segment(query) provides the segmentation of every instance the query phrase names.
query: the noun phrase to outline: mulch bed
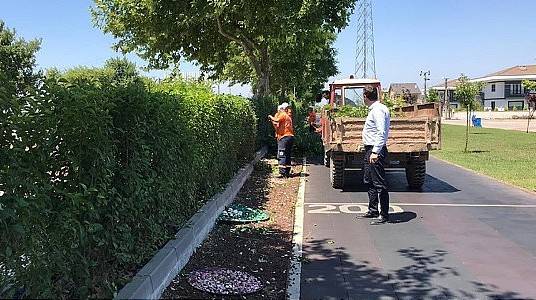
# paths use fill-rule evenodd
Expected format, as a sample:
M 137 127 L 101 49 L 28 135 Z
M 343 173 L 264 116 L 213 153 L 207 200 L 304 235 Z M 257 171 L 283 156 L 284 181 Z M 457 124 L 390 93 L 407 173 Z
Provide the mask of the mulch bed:
M 277 161 L 273 159 L 264 159 L 256 165 L 251 177 L 247 181 L 234 201 L 251 207 L 266 210 L 270 215 L 270 220 L 258 223 L 232 225 L 219 223 L 215 227 L 207 239 L 197 250 L 181 273 L 177 276 L 163 293 L 162 298 L 201 299 L 284 299 L 286 295 L 287 278 L 292 249 L 292 237 L 294 217 L 294 208 L 300 181 L 301 164 L 293 166 L 294 177 L 286 179 L 277 179 Z M 190 272 L 211 267 L 219 267 L 248 272 L 260 279 L 264 287 L 260 292 L 243 296 L 226 296 L 210 294 L 193 288 L 188 282 L 188 276 Z

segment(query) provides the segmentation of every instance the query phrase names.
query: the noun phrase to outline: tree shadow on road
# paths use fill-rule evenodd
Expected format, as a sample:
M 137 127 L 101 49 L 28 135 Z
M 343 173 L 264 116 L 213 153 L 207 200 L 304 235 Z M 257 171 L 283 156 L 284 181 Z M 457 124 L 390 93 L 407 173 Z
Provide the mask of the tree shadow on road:
M 521 295 L 513 291 L 503 291 L 495 286 L 473 281 L 464 281 L 459 271 L 447 265 L 445 260 L 449 252 L 440 249 L 429 251 L 412 247 L 397 250 L 402 266 L 394 270 L 381 270 L 378 266 L 378 262 L 374 263 L 349 256 L 344 247 L 336 247 L 332 240 L 321 239 L 304 242 L 303 248 L 306 258 L 302 266 L 302 299 L 431 299 L 521 299 Z M 456 280 L 464 287 L 456 286 Z M 450 282 L 449 287 L 444 284 Z
M 408 192 L 431 193 L 452 193 L 460 191 L 460 190 L 442 180 L 430 175 L 426 174 L 425 183 L 421 189 L 412 189 L 408 187 L 404 170 L 388 170 L 386 173 L 388 185 L 388 190 L 391 192 Z M 345 172 L 345 184 L 341 192 L 365 192 L 369 189 L 363 182 L 363 171 L 350 170 Z

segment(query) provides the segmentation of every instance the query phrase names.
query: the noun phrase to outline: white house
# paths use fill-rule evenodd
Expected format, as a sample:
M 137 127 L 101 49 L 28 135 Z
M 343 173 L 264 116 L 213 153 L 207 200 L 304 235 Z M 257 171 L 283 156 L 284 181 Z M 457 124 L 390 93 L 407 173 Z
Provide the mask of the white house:
M 527 108 L 528 104 L 525 99 L 526 90 L 522 85 L 522 80 L 536 80 L 536 65 L 527 65 L 525 66 L 517 66 L 505 69 L 488 75 L 483 77 L 472 79 L 471 81 L 486 83 L 481 95 L 482 104 L 486 110 L 497 110 L 501 111 L 506 110 L 522 110 Z
M 472 79 L 469 81 L 478 82 L 484 82 L 485 85 L 480 96 L 481 102 L 485 110 L 495 110 L 499 111 L 512 110 L 523 110 L 528 108 L 528 104 L 525 97 L 527 91 L 522 85 L 522 80 L 536 80 L 536 65 L 527 65 L 523 66 L 517 66 L 505 69 L 482 77 Z M 459 104 L 454 95 L 458 81 L 458 79 L 447 81 L 447 97 L 450 108 L 459 108 Z M 432 87 L 437 90 L 441 101 L 444 99 L 445 89 L 444 83 L 440 83 Z

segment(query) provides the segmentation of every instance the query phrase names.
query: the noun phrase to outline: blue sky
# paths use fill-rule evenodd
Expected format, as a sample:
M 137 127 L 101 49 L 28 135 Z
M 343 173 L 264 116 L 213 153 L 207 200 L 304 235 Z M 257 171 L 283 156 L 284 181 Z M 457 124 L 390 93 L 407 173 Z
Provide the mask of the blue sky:
M 505 1 L 501 0 L 405 0 L 373 0 L 377 76 L 385 87 L 392 82 L 416 82 L 423 85 L 419 70 L 431 70 L 429 85 L 440 83 L 443 77 L 455 78 L 464 73 L 470 76 L 480 76 L 511 66 L 523 64 L 536 64 L 536 28 L 532 15 L 536 10 L 536 0 Z M 39 66 L 43 68 L 55 67 L 64 68 L 81 65 L 100 66 L 108 58 L 119 55 L 111 49 L 113 39 L 92 26 L 89 8 L 93 3 L 89 0 L 46 0 L 1 0 L 0 5 L 0 18 L 11 28 L 15 28 L 20 35 L 27 39 L 42 38 L 42 48 L 38 56 Z M 336 43 L 340 73 L 338 77 L 346 77 L 353 72 L 355 56 L 356 16 L 353 16 L 350 25 L 341 32 Z M 196 67 L 186 62 L 181 69 L 186 72 L 196 72 Z M 129 54 L 130 59 L 143 66 L 142 61 Z M 237 88 L 234 92 L 246 90 Z M 154 72 L 155 77 L 160 73 Z

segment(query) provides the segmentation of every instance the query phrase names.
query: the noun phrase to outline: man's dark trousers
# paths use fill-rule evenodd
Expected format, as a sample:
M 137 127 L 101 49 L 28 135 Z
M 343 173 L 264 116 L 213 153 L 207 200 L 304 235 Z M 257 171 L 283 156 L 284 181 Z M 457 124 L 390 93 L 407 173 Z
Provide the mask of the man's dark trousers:
M 286 136 L 281 138 L 278 142 L 278 155 L 280 174 L 284 176 L 290 176 L 291 166 L 291 156 L 292 148 L 294 141 L 294 136 Z
M 389 195 L 387 189 L 387 185 L 385 173 L 385 169 L 387 153 L 387 148 L 384 146 L 378 154 L 378 160 L 372 164 L 369 161 L 373 146 L 365 146 L 364 169 L 364 183 L 368 186 L 369 206 L 369 212 L 372 214 L 379 214 L 388 220 L 389 200 Z M 380 202 L 381 212 L 378 211 L 378 202 Z

